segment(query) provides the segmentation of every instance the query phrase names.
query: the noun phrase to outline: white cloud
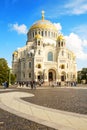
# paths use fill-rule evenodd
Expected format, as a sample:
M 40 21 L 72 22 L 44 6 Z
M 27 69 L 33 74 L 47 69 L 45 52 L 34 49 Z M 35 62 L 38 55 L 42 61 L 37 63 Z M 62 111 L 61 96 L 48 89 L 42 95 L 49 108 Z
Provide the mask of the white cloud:
M 78 69 L 82 69 L 82 66 L 85 67 L 87 66 L 87 61 L 86 63 L 87 57 L 87 25 L 82 25 L 78 26 L 72 29 L 73 33 L 68 34 L 70 35 L 65 36 L 66 42 L 66 47 L 70 50 L 74 52 L 76 56 L 76 58 Z M 60 32 L 61 34 L 62 28 L 62 27 L 60 23 L 55 23 L 54 26 L 55 24 L 57 28 Z
M 66 46 L 76 54 L 77 59 L 83 60 L 87 60 L 87 52 L 84 51 L 84 47 L 87 47 L 87 40 L 82 40 L 77 34 L 73 33 L 72 32 L 69 36 L 65 36 L 66 40 Z
M 87 13 L 87 0 L 72 0 L 74 1 L 70 0 L 67 2 L 68 3 L 64 5 L 64 8 L 68 10 L 67 13 L 70 14 L 68 13 L 72 14 L 76 14 L 77 15 Z
M 73 28 L 72 31 L 77 34 L 83 39 L 87 39 L 87 24 L 82 24 L 84 25 L 80 25 L 78 26 Z
M 61 32 L 62 28 L 61 24 L 59 23 L 54 23 L 55 27 L 57 28 L 58 32 Z
M 46 9 L 47 14 L 46 12 L 48 18 L 52 19 L 53 18 L 57 18 L 61 16 L 62 15 L 75 15 L 86 14 L 87 12 L 87 0 L 65 0 L 67 1 L 62 1 L 62 5 L 60 1 L 60 4 L 55 4 L 55 2 L 53 6 L 53 4 L 49 5 L 46 5 L 50 7 L 48 8 L 47 6 Z M 52 9 L 53 8 L 55 9 Z
M 16 24 L 11 24 L 9 25 L 10 29 L 15 31 L 19 34 L 26 34 L 27 33 L 27 29 L 26 25 L 22 24 L 23 25 L 18 25 L 18 23 L 14 23 Z

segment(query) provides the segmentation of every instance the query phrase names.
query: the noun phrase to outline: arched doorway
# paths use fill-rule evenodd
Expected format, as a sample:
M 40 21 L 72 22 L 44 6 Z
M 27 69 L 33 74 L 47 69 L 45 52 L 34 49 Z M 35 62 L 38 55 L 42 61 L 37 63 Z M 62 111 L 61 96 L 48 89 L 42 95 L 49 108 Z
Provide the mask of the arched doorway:
M 49 81 L 53 81 L 53 73 L 51 72 L 49 72 Z
M 61 81 L 65 81 L 65 76 L 63 74 L 61 77 Z
M 66 74 L 67 73 L 63 72 L 61 74 L 61 81 L 65 81 L 66 79 Z
M 56 74 L 55 70 L 50 69 L 48 73 L 48 81 L 55 81 L 56 79 Z
M 39 71 L 37 76 L 37 80 L 40 81 L 43 79 L 43 75 L 41 71 Z

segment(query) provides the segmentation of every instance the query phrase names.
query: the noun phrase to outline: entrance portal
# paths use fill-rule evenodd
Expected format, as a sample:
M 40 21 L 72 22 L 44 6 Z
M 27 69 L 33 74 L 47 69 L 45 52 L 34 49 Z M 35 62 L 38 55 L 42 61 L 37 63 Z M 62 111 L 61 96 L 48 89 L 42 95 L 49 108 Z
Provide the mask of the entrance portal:
M 50 69 L 48 75 L 48 81 L 56 81 L 56 71 L 52 69 Z
M 64 76 L 65 75 L 61 76 L 61 81 L 64 81 Z
M 49 81 L 52 81 L 53 79 L 53 73 L 51 72 L 49 72 Z
M 40 75 L 38 75 L 38 80 L 40 80 Z

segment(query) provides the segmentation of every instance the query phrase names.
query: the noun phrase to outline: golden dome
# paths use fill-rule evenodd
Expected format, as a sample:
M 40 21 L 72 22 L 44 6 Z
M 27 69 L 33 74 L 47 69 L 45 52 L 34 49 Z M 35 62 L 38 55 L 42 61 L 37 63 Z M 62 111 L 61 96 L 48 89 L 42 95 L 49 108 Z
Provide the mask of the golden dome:
M 35 39 L 41 39 L 43 37 L 39 34 L 37 34 L 36 36 L 35 34 Z
M 65 39 L 63 35 L 62 34 L 58 36 L 57 40 L 64 40 Z
M 49 21 L 44 19 L 45 15 L 44 17 L 44 13 L 46 12 L 42 11 L 42 20 L 40 20 L 36 22 L 31 26 L 30 30 L 37 29 L 48 29 L 57 31 L 57 29 L 54 24 L 53 24 Z
M 18 52 L 16 51 L 14 51 L 13 55 L 17 56 L 18 54 Z
M 36 23 L 31 26 L 30 30 L 37 29 L 48 29 L 57 31 L 57 27 L 56 29 L 55 25 L 53 25 L 50 21 L 42 19 L 42 20 L 37 21 Z

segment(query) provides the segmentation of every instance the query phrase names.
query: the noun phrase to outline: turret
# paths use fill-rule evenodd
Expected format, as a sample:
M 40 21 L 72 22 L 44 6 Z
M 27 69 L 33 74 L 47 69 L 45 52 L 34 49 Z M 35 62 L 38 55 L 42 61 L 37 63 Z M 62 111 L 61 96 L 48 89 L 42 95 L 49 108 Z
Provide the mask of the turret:
M 18 51 L 14 51 L 13 56 L 13 61 L 16 61 L 18 57 Z
M 40 47 L 42 44 L 42 36 L 40 34 L 36 34 L 38 35 L 35 35 L 34 42 L 35 40 L 35 45 L 36 47 Z
M 63 35 L 59 35 L 57 39 L 57 47 L 60 48 L 64 48 L 65 46 L 65 40 Z

